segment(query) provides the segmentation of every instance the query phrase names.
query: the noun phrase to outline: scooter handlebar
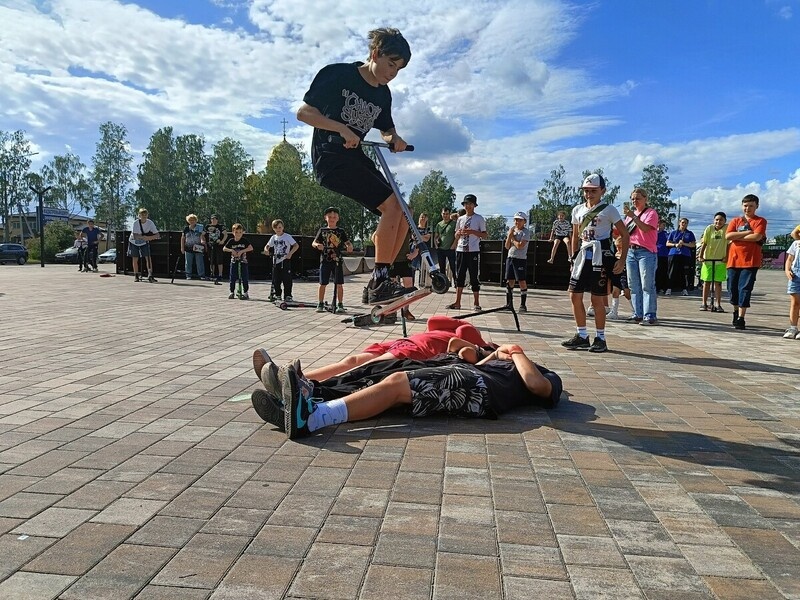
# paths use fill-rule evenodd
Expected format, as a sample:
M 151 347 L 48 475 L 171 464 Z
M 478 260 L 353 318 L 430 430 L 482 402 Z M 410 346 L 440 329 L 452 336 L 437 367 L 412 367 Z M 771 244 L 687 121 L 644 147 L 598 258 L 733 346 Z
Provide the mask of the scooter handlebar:
M 376 142 L 372 141 L 362 140 L 361 145 L 367 146 L 387 148 L 393 151 L 394 147 L 394 143 Z M 344 144 L 345 141 L 343 137 L 335 135 L 328 135 L 328 142 L 331 143 Z M 415 149 L 413 145 L 407 145 L 404 151 L 412 152 Z

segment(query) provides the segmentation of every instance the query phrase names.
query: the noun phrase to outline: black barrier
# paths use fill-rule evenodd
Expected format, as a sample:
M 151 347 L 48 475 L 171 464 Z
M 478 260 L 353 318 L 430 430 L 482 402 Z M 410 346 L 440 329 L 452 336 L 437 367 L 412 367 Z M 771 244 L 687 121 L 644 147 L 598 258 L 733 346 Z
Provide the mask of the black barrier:
M 161 239 L 149 242 L 155 277 L 170 277 L 181 252 L 180 243 L 182 232 L 161 232 Z M 272 257 L 263 254 L 262 252 L 271 235 L 261 234 L 245 234 L 252 244 L 254 251 L 248 255 L 250 280 L 267 280 L 271 278 L 272 266 Z M 295 274 L 302 277 L 312 270 L 319 268 L 320 253 L 312 247 L 313 236 L 293 236 L 301 248 L 292 256 L 292 267 Z M 131 257 L 127 255 L 129 231 L 116 232 L 116 247 L 117 251 L 116 272 L 123 274 L 132 274 L 133 270 Z M 229 278 L 230 255 L 224 255 L 223 266 L 223 278 Z M 210 276 L 209 253 L 204 254 L 205 275 Z M 179 277 L 185 277 L 183 260 L 179 262 Z
M 552 247 L 552 241 L 532 240 L 528 246 L 528 265 L 527 280 L 530 288 L 566 289 L 569 281 L 569 265 L 566 251 L 560 247 L 554 265 L 547 263 Z M 479 278 L 482 283 L 504 285 L 507 251 L 502 240 L 482 240 L 480 247 Z M 170 277 L 180 254 L 181 232 L 161 232 L 161 239 L 150 242 L 155 277 Z M 271 235 L 263 234 L 245 234 L 255 249 L 248 257 L 251 280 L 267 280 L 271 278 L 272 258 L 261 253 Z M 292 256 L 292 266 L 295 276 L 305 277 L 319 268 L 320 252 L 312 247 L 313 236 L 293 236 L 301 248 Z M 129 231 L 116 231 L 117 266 L 117 273 L 132 274 L 132 260 L 127 254 Z M 230 261 L 227 255 L 224 261 L 223 278 L 227 279 Z M 207 252 L 204 257 L 206 275 L 210 277 L 209 256 Z M 179 278 L 185 277 L 183 261 L 179 261 Z

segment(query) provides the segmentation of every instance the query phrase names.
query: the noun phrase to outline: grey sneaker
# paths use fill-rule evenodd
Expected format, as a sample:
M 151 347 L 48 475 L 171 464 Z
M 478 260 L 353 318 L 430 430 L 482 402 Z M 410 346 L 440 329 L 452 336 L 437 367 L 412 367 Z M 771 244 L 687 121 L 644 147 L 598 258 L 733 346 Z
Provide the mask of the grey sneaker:
M 523 304 L 521 305 L 520 306 L 518 312 L 523 313 L 527 313 L 528 311 L 527 306 Z
M 599 338 L 595 337 L 591 345 L 588 349 L 589 352 L 598 353 L 602 353 L 607 351 L 607 345 L 606 341 Z
M 320 302 L 317 304 L 316 311 L 317 313 L 321 313 L 325 311 L 325 308 L 324 303 Z
M 652 326 L 657 325 L 657 320 L 652 318 L 648 319 L 643 319 L 639 324 L 639 325 L 644 326 Z
M 566 348 L 571 349 L 588 349 L 590 346 L 589 336 L 583 337 L 576 333 L 573 337 L 568 340 L 562 342 L 561 345 Z

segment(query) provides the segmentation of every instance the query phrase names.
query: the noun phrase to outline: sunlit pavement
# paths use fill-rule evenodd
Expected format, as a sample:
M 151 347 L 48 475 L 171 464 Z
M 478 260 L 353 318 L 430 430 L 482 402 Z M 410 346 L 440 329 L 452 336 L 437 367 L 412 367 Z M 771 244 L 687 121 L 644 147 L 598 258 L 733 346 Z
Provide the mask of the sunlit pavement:
M 376 420 L 344 425 L 295 443 L 261 421 L 249 405 L 249 392 L 259 386 L 251 367 L 252 350 L 263 345 L 279 363 L 300 357 L 304 367 L 326 364 L 374 342 L 401 336 L 401 326 L 358 329 L 341 324 L 341 316 L 301 308 L 284 312 L 266 302 L 270 284 L 253 284 L 249 302 L 227 299 L 227 287 L 198 282 L 133 283 L 132 277 L 78 273 L 74 266 L 5 265 L 0 276 L 0 598 L 139 599 L 372 598 L 610 598 L 617 599 L 800 598 L 800 341 L 782 339 L 788 308 L 783 272 L 760 272 L 746 332 L 732 330 L 730 306 L 724 314 L 701 312 L 699 297 L 659 298 L 659 327 L 614 322 L 608 325 L 608 354 L 567 351 L 559 343 L 575 332 L 564 291 L 532 290 L 519 334 L 508 311 L 471 319 L 496 342 L 519 342 L 533 359 L 561 374 L 566 392 L 556 410 L 521 410 L 496 420 L 412 419 L 399 410 Z M 445 312 L 453 292 L 415 303 L 411 332 L 424 330 L 424 316 Z M 345 305 L 356 308 L 366 275 L 347 279 Z M 505 303 L 500 287 L 486 287 L 480 301 L 485 309 Z M 316 301 L 316 283 L 297 281 L 294 298 Z

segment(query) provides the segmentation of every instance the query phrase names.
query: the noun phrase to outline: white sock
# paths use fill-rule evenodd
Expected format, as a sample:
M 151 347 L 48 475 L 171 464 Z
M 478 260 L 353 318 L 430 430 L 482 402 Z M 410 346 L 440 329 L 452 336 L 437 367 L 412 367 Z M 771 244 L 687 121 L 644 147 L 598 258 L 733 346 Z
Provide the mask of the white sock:
M 343 423 L 348 421 L 348 413 L 346 403 L 341 399 L 334 400 L 317 404 L 315 411 L 310 414 L 308 418 L 308 429 L 312 432 L 327 426 Z
M 615 298 L 613 298 L 612 301 L 611 309 L 613 313 L 617 313 L 618 312 L 619 304 L 619 297 Z
M 601 340 L 605 340 L 605 330 L 603 329 L 597 329 L 596 333 L 596 337 L 600 339 Z

